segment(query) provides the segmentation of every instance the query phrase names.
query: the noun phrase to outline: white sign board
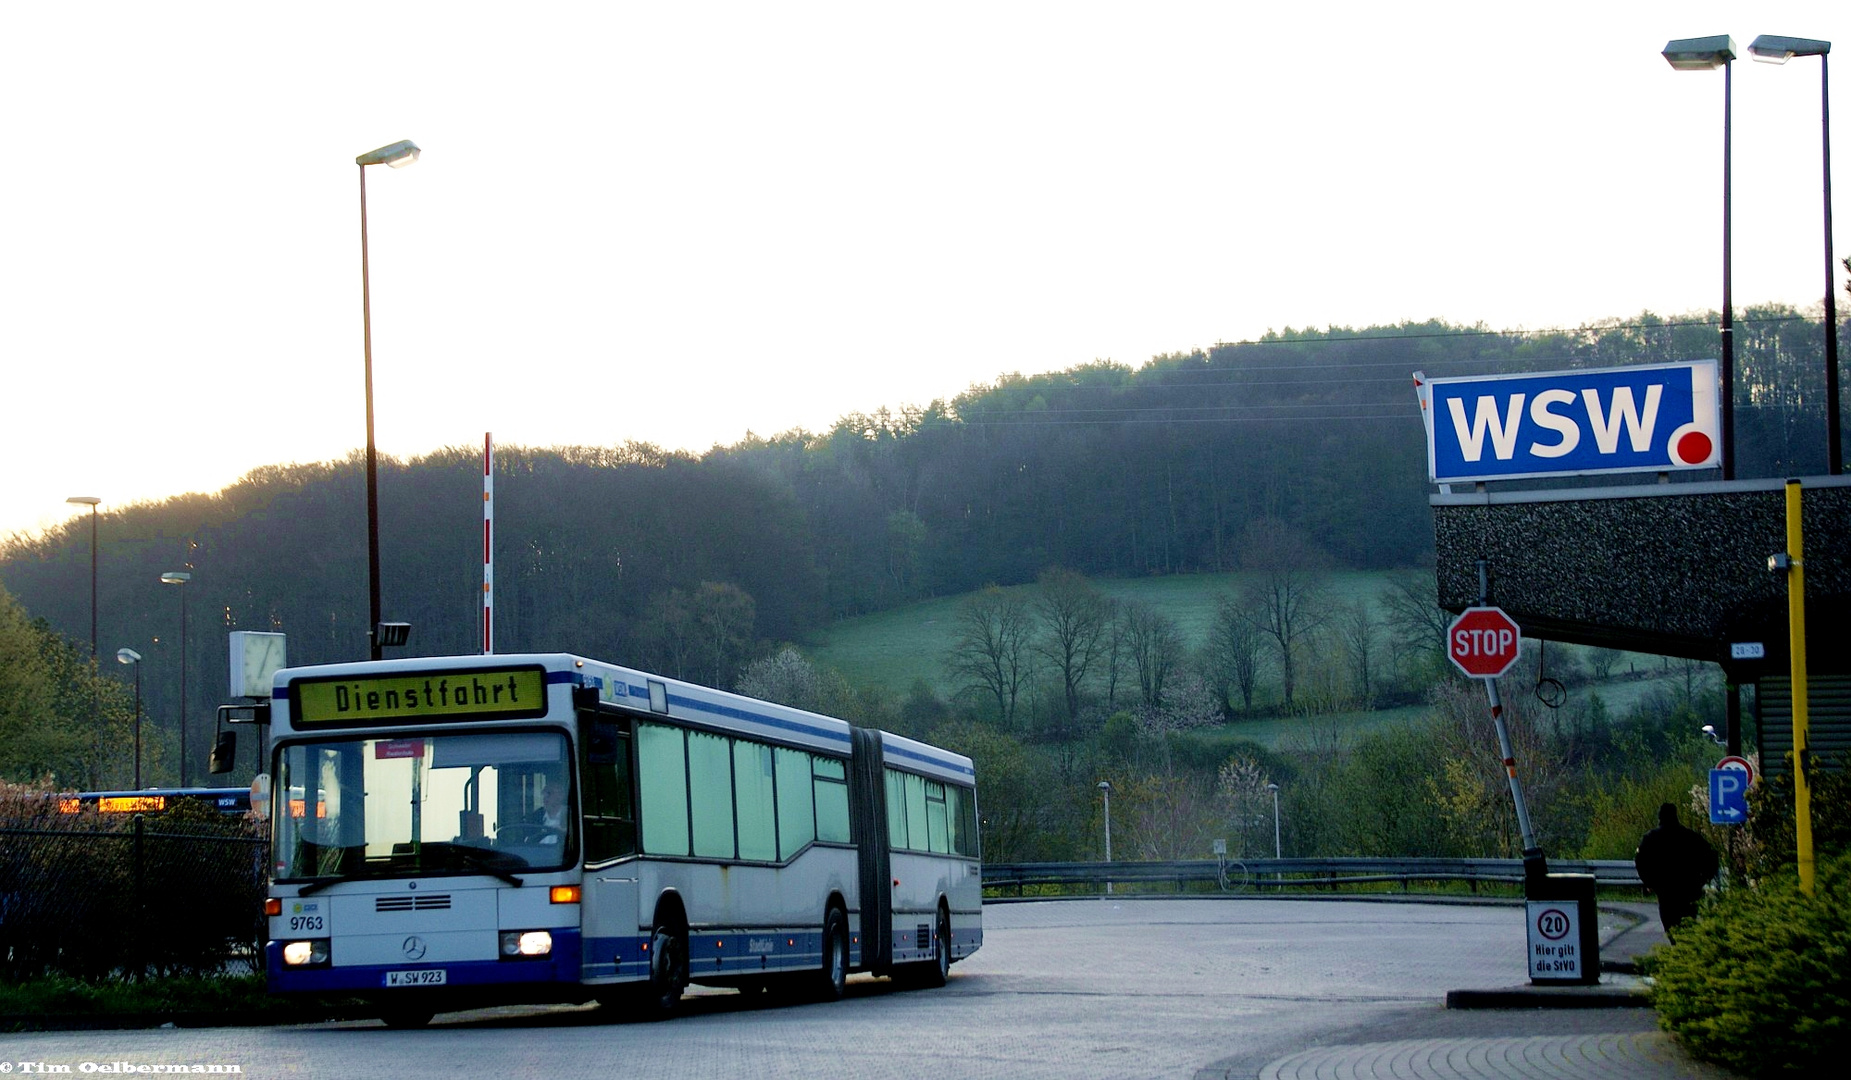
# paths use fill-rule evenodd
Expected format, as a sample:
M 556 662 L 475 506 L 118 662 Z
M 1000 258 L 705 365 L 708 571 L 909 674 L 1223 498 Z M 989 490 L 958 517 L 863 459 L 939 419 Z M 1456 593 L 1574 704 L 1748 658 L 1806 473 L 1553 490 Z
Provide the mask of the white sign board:
M 1579 905 L 1569 900 L 1559 901 L 1527 901 L 1529 969 L 1531 980 L 1577 980 L 1582 978 L 1584 959 L 1580 953 Z

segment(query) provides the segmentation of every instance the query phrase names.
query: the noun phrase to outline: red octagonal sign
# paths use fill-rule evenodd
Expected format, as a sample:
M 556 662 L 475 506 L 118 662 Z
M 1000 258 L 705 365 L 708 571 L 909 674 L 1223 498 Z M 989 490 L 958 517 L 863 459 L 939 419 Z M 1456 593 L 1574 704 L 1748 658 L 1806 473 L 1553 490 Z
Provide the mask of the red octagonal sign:
M 1447 638 L 1449 658 L 1467 675 L 1482 678 L 1494 678 L 1502 675 L 1517 661 L 1520 651 L 1520 630 L 1516 623 L 1498 606 L 1468 608 L 1449 627 Z

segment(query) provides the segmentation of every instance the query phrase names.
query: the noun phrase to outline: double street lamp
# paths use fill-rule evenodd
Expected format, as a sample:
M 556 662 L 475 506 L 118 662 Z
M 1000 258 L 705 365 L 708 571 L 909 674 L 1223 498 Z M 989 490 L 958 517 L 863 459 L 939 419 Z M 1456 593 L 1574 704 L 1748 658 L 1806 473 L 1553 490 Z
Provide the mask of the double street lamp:
M 1722 479 L 1734 479 L 1733 418 L 1733 375 L 1734 361 L 1731 277 L 1732 254 L 1731 123 L 1732 74 L 1731 63 L 1737 56 L 1735 43 L 1729 34 L 1669 41 L 1661 55 L 1676 70 L 1711 70 L 1720 66 L 1725 72 L 1723 146 L 1723 307 L 1721 316 L 1722 362 L 1719 384 L 1722 414 Z M 1757 60 L 1779 65 L 1796 56 L 1819 56 L 1821 63 L 1821 112 L 1823 133 L 1825 288 L 1824 301 L 1828 472 L 1834 476 L 1842 472 L 1835 273 L 1833 256 L 1829 132 L 1829 79 L 1826 62 L 1831 43 L 1821 40 L 1762 34 L 1749 45 L 1749 53 Z
M 421 151 L 411 140 L 403 140 L 360 155 L 355 159 L 359 169 L 363 299 L 363 328 L 365 367 L 366 480 L 368 528 L 369 638 L 371 660 L 382 659 L 382 647 L 379 538 L 376 448 L 375 444 L 370 319 L 370 286 L 366 202 L 366 166 L 380 164 L 397 169 L 415 162 Z
M 1836 288 L 1836 268 L 1834 264 L 1831 193 L 1828 54 L 1831 46 L 1829 41 L 1761 34 L 1748 47 L 1754 60 L 1778 65 L 1798 56 L 1817 56 L 1820 60 L 1824 224 L 1825 292 L 1824 300 L 1828 470 L 1831 475 L 1841 474 L 1842 464 L 1838 362 L 1838 331 L 1835 300 Z

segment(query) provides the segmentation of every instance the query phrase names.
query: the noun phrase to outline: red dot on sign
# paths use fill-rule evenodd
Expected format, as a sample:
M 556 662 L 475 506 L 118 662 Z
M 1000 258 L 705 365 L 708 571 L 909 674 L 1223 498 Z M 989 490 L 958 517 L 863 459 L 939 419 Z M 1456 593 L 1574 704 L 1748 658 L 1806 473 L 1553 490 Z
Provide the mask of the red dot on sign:
M 1676 450 L 1679 461 L 1685 464 L 1693 464 L 1707 460 L 1712 451 L 1712 441 L 1708 435 L 1699 431 L 1692 431 L 1685 434 L 1677 441 Z

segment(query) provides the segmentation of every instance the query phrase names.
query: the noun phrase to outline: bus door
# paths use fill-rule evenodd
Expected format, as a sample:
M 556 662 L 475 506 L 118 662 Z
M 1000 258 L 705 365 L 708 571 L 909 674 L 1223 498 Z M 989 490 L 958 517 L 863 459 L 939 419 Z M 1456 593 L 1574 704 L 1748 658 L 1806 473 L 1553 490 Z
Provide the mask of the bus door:
M 639 977 L 647 974 L 646 954 L 642 950 L 641 923 L 651 915 L 641 911 L 639 865 L 635 859 L 637 840 L 631 723 L 621 714 L 581 711 L 579 717 L 581 835 L 586 856 L 581 898 L 583 945 L 582 978 L 588 981 L 616 977 Z

